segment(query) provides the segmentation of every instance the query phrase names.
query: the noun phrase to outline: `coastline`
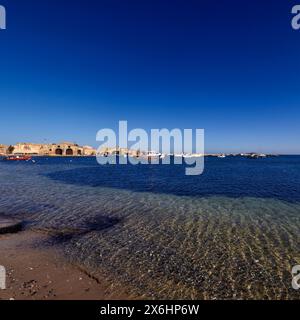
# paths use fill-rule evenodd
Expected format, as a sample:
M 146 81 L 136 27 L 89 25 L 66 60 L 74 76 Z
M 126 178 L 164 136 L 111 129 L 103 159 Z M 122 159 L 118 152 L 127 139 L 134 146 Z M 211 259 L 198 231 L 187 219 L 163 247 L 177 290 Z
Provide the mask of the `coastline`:
M 97 279 L 90 277 L 87 273 L 68 262 L 58 248 L 47 246 L 43 246 L 43 242 L 47 241 L 48 236 L 44 234 L 30 230 L 25 230 L 20 232 L 8 234 L 0 235 L 0 264 L 6 268 L 6 290 L 0 290 L 0 300 L 108 300 L 127 300 L 131 299 L 124 289 L 124 291 L 113 292 L 109 284 L 103 279 Z

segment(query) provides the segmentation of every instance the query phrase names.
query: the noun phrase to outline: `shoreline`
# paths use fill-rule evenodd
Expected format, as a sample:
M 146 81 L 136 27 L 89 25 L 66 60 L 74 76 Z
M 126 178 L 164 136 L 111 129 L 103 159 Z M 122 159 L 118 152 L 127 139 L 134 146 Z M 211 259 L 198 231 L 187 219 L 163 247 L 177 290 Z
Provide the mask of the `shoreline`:
M 125 291 L 118 290 L 118 293 L 114 292 L 109 283 L 104 279 L 96 279 L 88 275 L 88 273 L 73 265 L 66 260 L 59 248 L 53 247 L 49 247 L 43 248 L 41 244 L 46 241 L 49 237 L 44 234 L 30 230 L 25 230 L 20 232 L 8 234 L 0 235 L 0 265 L 4 266 L 6 270 L 6 290 L 0 290 L 0 300 L 109 300 L 128 300 L 132 299 Z

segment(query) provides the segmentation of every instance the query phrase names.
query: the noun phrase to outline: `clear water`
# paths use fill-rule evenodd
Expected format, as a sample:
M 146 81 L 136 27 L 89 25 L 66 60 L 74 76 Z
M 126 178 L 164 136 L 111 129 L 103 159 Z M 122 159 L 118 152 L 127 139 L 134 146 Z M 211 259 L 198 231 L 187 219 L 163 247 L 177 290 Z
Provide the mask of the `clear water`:
M 109 278 L 112 290 L 125 286 L 133 297 L 177 299 L 229 299 L 234 298 L 299 299 L 300 292 L 293 290 L 291 284 L 291 269 L 296 264 L 300 264 L 300 156 L 283 156 L 282 157 L 253 160 L 242 158 L 207 158 L 205 162 L 205 173 L 200 176 L 184 176 L 184 166 L 99 166 L 94 158 L 36 158 L 36 163 L 10 163 L 0 161 L 0 212 L 30 221 L 30 227 L 48 232 L 64 249 L 68 258 L 95 276 Z

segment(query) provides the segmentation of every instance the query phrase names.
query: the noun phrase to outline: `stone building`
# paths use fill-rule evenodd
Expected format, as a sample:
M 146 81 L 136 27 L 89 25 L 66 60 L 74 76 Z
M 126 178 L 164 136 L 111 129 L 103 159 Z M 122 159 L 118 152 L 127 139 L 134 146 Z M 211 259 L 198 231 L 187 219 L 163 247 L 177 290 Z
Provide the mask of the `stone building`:
M 25 154 L 26 155 L 39 155 L 41 154 L 44 147 L 42 144 L 24 143 L 19 143 L 12 147 L 14 147 L 13 154 L 16 155 L 21 155 Z
M 48 153 L 49 155 L 58 156 L 82 156 L 84 155 L 84 151 L 83 147 L 80 147 L 79 145 L 68 142 L 64 142 L 57 144 L 53 144 L 49 146 L 48 147 Z
M 96 150 L 90 146 L 83 146 L 83 152 L 85 156 L 95 156 L 96 154 Z
M 1 144 L 0 145 L 0 157 L 2 155 L 6 155 L 7 154 L 8 146 Z
M 63 142 L 58 144 L 55 143 L 51 144 L 43 144 L 23 143 L 19 143 L 14 146 L 13 154 L 18 155 L 26 155 L 47 156 L 91 156 L 96 154 L 96 151 L 91 147 L 87 146 L 83 147 L 73 143 L 67 142 Z

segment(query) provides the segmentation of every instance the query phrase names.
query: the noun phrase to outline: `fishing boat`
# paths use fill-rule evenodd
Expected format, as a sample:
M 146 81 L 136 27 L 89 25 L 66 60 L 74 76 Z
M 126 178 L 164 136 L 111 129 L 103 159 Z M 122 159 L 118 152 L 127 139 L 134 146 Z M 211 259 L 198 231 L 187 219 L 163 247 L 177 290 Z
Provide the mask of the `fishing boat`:
M 148 158 L 160 158 L 161 157 L 161 153 L 153 152 L 155 151 L 152 151 L 148 152 Z
M 252 159 L 258 159 L 265 158 L 268 156 L 264 154 L 253 154 L 255 153 L 247 155 L 247 158 Z
M 32 160 L 32 157 L 28 156 L 9 156 L 4 159 L 6 161 L 28 161 Z

